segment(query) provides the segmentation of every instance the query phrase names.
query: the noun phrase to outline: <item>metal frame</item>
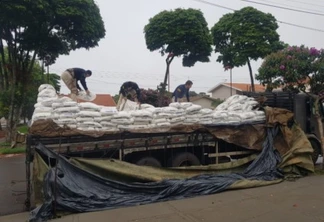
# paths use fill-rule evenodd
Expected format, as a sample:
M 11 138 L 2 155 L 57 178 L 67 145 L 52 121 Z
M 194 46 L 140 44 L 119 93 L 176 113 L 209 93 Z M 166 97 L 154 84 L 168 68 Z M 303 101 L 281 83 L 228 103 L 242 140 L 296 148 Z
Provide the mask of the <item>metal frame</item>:
M 42 143 L 48 147 L 59 153 L 69 154 L 80 153 L 84 153 L 98 151 L 118 151 L 118 160 L 124 160 L 125 155 L 132 153 L 156 150 L 164 150 L 182 148 L 191 148 L 200 147 L 202 150 L 201 162 L 204 162 L 206 154 L 208 158 L 216 158 L 216 164 L 219 164 L 219 157 L 231 155 L 242 155 L 254 152 L 252 151 L 240 151 L 219 153 L 218 140 L 207 132 L 197 132 L 195 133 L 163 133 L 151 134 L 147 133 L 143 134 L 126 133 L 106 135 L 98 138 L 95 138 L 87 136 L 53 137 L 54 138 L 28 135 L 26 145 L 26 163 L 27 197 L 25 203 L 28 210 L 30 210 L 32 189 L 31 182 L 31 168 L 30 163 L 32 162 L 34 149 L 38 143 Z M 205 147 L 215 147 L 215 153 L 205 153 Z M 78 146 L 89 146 L 93 149 L 78 150 Z M 152 141 L 157 141 L 159 144 L 152 144 Z M 176 137 L 179 140 L 171 140 Z M 108 147 L 104 146 L 109 143 Z M 112 143 L 114 146 L 110 146 Z

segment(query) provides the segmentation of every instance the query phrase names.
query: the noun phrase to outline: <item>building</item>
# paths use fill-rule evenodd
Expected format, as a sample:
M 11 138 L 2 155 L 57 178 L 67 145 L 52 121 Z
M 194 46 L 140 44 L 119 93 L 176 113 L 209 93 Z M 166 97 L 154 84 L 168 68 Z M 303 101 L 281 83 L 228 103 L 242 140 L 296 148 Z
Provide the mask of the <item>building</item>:
M 243 83 L 232 83 L 232 89 L 230 83 L 220 83 L 207 92 L 212 94 L 211 97 L 216 99 L 220 99 L 222 100 L 226 99 L 232 95 L 238 94 L 241 94 L 241 92 L 246 91 L 251 91 L 251 84 Z M 265 87 L 260 84 L 255 84 L 255 91 L 258 92 L 263 92 L 265 91 Z M 232 94 L 231 93 L 232 90 Z
M 217 99 L 215 99 L 205 95 L 201 96 L 197 96 L 193 97 L 190 98 L 190 102 L 192 102 L 194 104 L 202 106 L 204 108 L 209 108 L 213 109 L 216 107 L 212 105 L 214 104 L 212 103 L 217 102 Z

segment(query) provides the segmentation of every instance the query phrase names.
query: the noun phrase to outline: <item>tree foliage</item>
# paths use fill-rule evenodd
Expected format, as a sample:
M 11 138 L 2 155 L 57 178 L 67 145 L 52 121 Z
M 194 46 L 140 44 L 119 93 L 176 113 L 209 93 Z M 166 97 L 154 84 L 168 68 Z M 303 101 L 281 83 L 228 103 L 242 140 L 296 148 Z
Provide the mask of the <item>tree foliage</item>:
M 0 9 L 0 91 L 10 91 L 10 101 L 8 121 L 7 125 L 9 129 L 10 137 L 14 136 L 16 129 L 16 124 L 22 112 L 23 103 L 26 99 L 28 86 L 32 80 L 32 71 L 37 57 L 43 60 L 47 57 L 47 65 L 54 63 L 57 57 L 62 54 L 68 54 L 72 50 L 83 48 L 89 49 L 98 45 L 99 40 L 105 36 L 105 28 L 100 14 L 99 9 L 93 0 L 57 0 L 53 1 L 45 0 L 17 0 L 13 1 L 2 1 Z M 7 47 L 7 52 L 4 48 Z
M 171 94 L 167 94 L 165 95 L 161 98 L 159 95 L 159 94 L 158 90 L 148 89 L 149 90 L 144 89 L 141 89 L 141 102 L 144 103 L 152 105 L 156 107 L 160 107 L 167 106 L 170 104 L 171 100 Z M 159 100 L 162 99 L 162 101 Z M 161 104 L 163 105 L 160 105 Z
M 218 98 L 214 100 L 211 105 L 212 107 L 216 107 L 224 102 L 224 100 Z
M 200 94 L 198 94 L 194 91 L 189 91 L 189 96 L 192 97 L 198 96 Z
M 188 67 L 194 66 L 196 62 L 209 62 L 209 57 L 212 51 L 212 40 L 208 26 L 203 14 L 200 10 L 192 9 L 182 9 L 178 8 L 178 9 L 167 11 L 162 11 L 149 20 L 149 23 L 144 28 L 145 37 L 147 48 L 151 51 L 159 50 L 159 51 L 163 57 L 166 53 L 168 55 L 166 59 L 166 68 L 165 77 L 160 89 L 161 97 L 164 93 L 170 71 L 170 65 L 175 57 L 182 57 L 182 62 L 183 66 Z
M 317 122 L 317 129 L 321 138 L 322 153 L 324 153 L 324 138 L 322 118 L 322 111 L 321 109 L 324 97 L 324 50 L 319 50 L 315 48 L 310 48 L 303 46 L 297 46 L 289 47 L 279 52 L 268 55 L 259 69 L 259 73 L 256 77 L 262 84 L 267 85 L 268 91 L 281 86 L 284 90 L 291 90 L 297 93 L 301 91 L 308 94 L 311 98 L 312 112 L 316 118 Z M 321 167 L 324 168 L 324 162 Z
M 49 63 L 53 63 L 58 56 L 62 54 L 67 54 L 72 50 L 83 48 L 89 49 L 98 45 L 99 40 L 105 36 L 105 28 L 100 14 L 99 9 L 93 0 L 69 0 L 71 1 L 59 0 L 52 1 L 46 0 L 37 0 L 33 1 L 19 0 L 14 1 L 4 1 L 0 10 L 0 21 L 2 32 L 1 39 L 9 43 L 8 47 L 11 51 L 11 45 L 18 51 L 20 57 L 29 56 L 31 51 L 35 53 L 43 60 L 47 55 L 51 58 Z
M 263 85 L 266 85 L 269 91 L 276 88 L 281 87 L 285 90 L 302 91 L 309 89 L 309 92 L 317 95 L 324 91 L 324 51 L 314 48 L 310 48 L 303 46 L 293 46 L 272 54 L 266 57 L 263 62 L 256 77 Z
M 191 67 L 197 62 L 209 62 L 209 57 L 213 48 L 211 48 L 212 41 L 208 27 L 208 25 L 201 11 L 194 9 L 174 9 L 176 10 L 162 11 L 149 20 L 149 22 L 144 29 L 145 37 L 147 48 L 151 51 L 159 50 L 162 56 L 167 53 L 171 53 L 176 57 L 182 56 L 183 66 Z
M 222 63 L 224 67 L 230 68 L 243 66 L 248 64 L 251 81 L 252 89 L 254 92 L 254 83 L 252 70 L 250 62 L 252 60 L 256 60 L 260 58 L 263 58 L 271 53 L 279 50 L 283 48 L 283 44 L 279 39 L 279 35 L 277 32 L 278 26 L 275 17 L 268 13 L 268 14 L 262 12 L 252 7 L 246 7 L 238 11 L 224 15 L 211 29 L 213 39 L 213 43 L 215 46 L 215 52 L 220 54 L 216 61 Z
M 45 75 L 42 71 L 41 67 L 38 62 L 34 66 L 31 77 L 32 79 L 28 85 L 27 89 L 24 93 L 24 99 L 22 102 L 23 96 L 16 92 L 17 95 L 15 97 L 17 104 L 22 103 L 23 108 L 22 109 L 21 118 L 26 120 L 26 118 L 30 120 L 34 111 L 34 106 L 37 101 L 38 89 L 41 84 L 47 83 L 52 85 L 58 93 L 60 90 L 60 76 L 56 74 L 52 73 L 49 74 L 49 81 L 45 83 L 43 76 Z M 10 99 L 11 89 L 7 90 L 0 91 L 0 118 L 2 117 L 9 118 Z
M 156 107 L 160 107 L 160 103 L 162 107 L 164 106 L 168 106 L 171 101 L 171 93 L 169 93 L 162 96 L 164 97 L 160 97 L 159 92 L 158 90 L 148 89 L 141 89 L 141 103 L 143 104 L 145 104 L 143 103 L 152 105 Z M 117 94 L 112 97 L 117 105 L 119 98 L 119 94 Z M 134 101 L 134 98 L 131 97 L 131 95 L 128 95 L 127 99 Z M 159 100 L 163 99 L 162 100 L 162 101 Z

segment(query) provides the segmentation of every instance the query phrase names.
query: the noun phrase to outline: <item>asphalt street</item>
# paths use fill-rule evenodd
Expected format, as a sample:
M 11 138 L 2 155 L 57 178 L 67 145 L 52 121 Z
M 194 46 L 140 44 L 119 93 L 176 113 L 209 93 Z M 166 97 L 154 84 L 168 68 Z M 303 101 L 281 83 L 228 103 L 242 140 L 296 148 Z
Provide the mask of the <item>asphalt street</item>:
M 0 216 L 17 213 L 25 211 L 25 207 L 24 203 L 26 198 L 26 190 L 25 167 L 25 155 L 18 155 L 12 156 L 1 156 L 0 159 Z

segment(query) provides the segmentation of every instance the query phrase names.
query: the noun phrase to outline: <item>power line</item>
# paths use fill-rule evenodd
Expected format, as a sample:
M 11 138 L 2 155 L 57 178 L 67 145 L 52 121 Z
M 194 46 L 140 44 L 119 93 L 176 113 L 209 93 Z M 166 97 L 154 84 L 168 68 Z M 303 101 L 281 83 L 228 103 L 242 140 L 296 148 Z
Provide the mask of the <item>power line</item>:
M 287 10 L 303 13 L 315 15 L 322 16 L 324 16 L 324 14 L 320 13 L 312 12 L 296 9 L 294 9 L 286 7 L 279 6 L 270 4 L 257 2 L 249 0 L 241 0 L 241 1 L 257 4 L 271 7 L 278 8 L 282 9 Z
M 292 7 L 296 9 L 304 10 L 308 10 L 310 13 L 313 12 L 322 12 L 321 10 L 317 10 L 306 8 L 298 7 L 287 4 L 282 3 L 278 4 L 278 2 L 271 1 L 267 0 L 259 0 L 263 2 L 273 3 L 281 6 L 285 6 Z M 310 10 L 312 11 L 309 11 Z
M 227 7 L 223 6 L 213 3 L 203 0 L 191 0 L 193 1 L 200 2 L 206 4 L 212 5 L 213 6 L 217 6 L 217 7 L 229 10 L 236 11 L 234 9 Z
M 277 20 L 278 22 L 284 24 L 296 27 L 305 29 L 314 31 L 323 32 L 324 34 L 324 30 L 313 28 L 305 26 L 299 25 L 294 24 L 290 23 Z
M 308 30 L 322 32 L 324 33 L 324 30 L 314 28 L 300 25 L 295 24 L 291 23 L 278 20 L 277 21 L 277 22 L 287 25 L 299 28 L 307 29 Z M 190 1 L 194 1 L 210 5 L 221 8 L 226 9 L 232 11 L 236 11 L 238 10 L 234 9 L 218 5 L 219 4 L 214 4 L 214 3 L 203 0 L 192 0 Z
M 86 80 L 91 83 L 92 82 L 99 82 L 110 85 L 116 85 L 121 86 L 121 84 L 119 83 L 110 82 L 94 79 L 88 79 L 90 80 Z M 139 87 L 154 88 L 158 86 L 156 85 L 153 86 L 153 84 L 151 85 L 139 85 Z M 195 87 L 193 88 L 201 89 L 212 88 L 210 87 Z
M 288 1 L 302 4 L 315 6 L 318 7 L 324 7 L 323 5 L 314 4 L 310 3 L 306 2 L 308 3 L 304 2 L 295 0 L 286 0 L 284 1 Z

